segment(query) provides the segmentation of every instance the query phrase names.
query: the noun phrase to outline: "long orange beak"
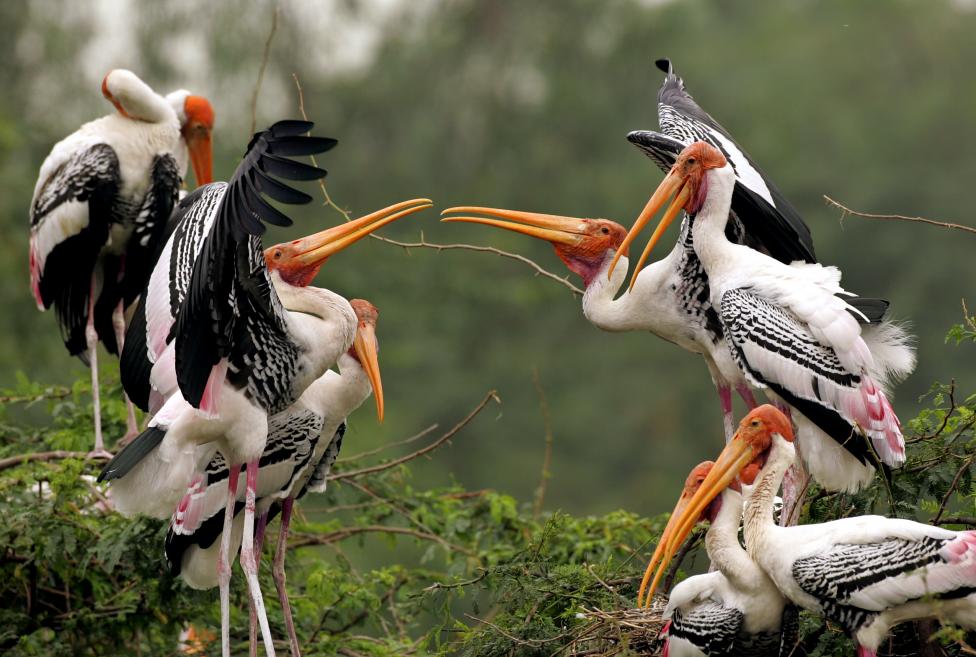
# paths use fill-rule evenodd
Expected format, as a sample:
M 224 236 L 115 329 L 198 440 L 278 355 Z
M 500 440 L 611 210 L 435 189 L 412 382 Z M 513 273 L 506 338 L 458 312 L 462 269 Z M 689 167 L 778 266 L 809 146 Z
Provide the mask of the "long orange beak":
M 608 272 L 608 277 L 612 274 L 621 254 L 626 253 L 632 241 L 670 197 L 674 197 L 661 219 L 648 244 L 638 260 L 631 278 L 629 289 L 633 288 L 637 276 L 651 251 L 675 217 L 680 213 L 690 197 L 690 190 L 687 184 L 687 178 L 679 175 L 673 168 L 656 190 L 640 214 L 615 255 Z
M 376 403 L 379 422 L 383 423 L 384 415 L 384 401 L 382 383 L 378 359 L 378 348 L 375 327 L 371 324 L 360 322 L 358 326 L 353 346 L 360 363 L 364 369 L 371 384 Z
M 709 504 L 736 478 L 745 467 L 755 459 L 753 447 L 744 440 L 738 431 L 726 446 L 698 490 L 685 504 L 679 501 L 645 573 L 638 599 L 639 603 L 651 570 L 657 565 L 657 569 L 647 593 L 646 604 L 649 604 L 658 585 L 673 557 L 692 530 Z
M 189 131 L 185 138 L 187 145 L 191 164 L 198 187 L 212 182 L 212 148 L 211 131 L 204 126 L 200 125 Z
M 365 216 L 297 240 L 293 243 L 298 254 L 294 259 L 306 266 L 322 263 L 328 258 L 386 225 L 412 214 L 432 207 L 433 203 L 428 199 L 414 199 L 389 206 Z
M 441 222 L 462 222 L 482 224 L 512 231 L 554 243 L 577 245 L 584 236 L 585 226 L 580 218 L 475 206 L 459 206 L 445 209 L 441 216 L 453 213 L 475 213 L 489 215 L 489 217 L 467 216 L 452 216 L 442 218 Z
M 643 598 L 651 578 L 654 566 L 658 564 L 663 556 L 670 536 L 672 535 L 692 497 L 682 494 L 670 516 L 669 520 L 662 534 L 642 579 L 638 594 L 637 602 L 638 608 L 644 604 Z M 650 606 L 651 598 L 649 595 L 645 605 Z

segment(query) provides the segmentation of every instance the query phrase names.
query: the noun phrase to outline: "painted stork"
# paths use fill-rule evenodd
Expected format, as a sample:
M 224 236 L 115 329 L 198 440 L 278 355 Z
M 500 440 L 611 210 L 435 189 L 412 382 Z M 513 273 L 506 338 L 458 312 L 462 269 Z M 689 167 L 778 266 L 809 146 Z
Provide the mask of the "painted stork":
M 264 529 L 269 518 L 281 512 L 281 525 L 272 570 L 283 612 L 293 657 L 300 654 L 285 583 L 284 561 L 286 556 L 288 530 L 294 501 L 309 492 L 325 492 L 328 475 L 339 453 L 346 427 L 346 418 L 374 392 L 378 417 L 382 423 L 384 406 L 376 336 L 377 309 L 366 300 L 354 299 L 349 302 L 359 319 L 354 346 L 338 358 L 339 374 L 331 370 L 311 384 L 291 407 L 270 418 L 268 440 L 260 460 L 256 505 L 257 520 L 256 553 L 260 555 Z M 218 453 L 208 463 L 202 476 L 190 486 L 172 519 L 166 542 L 166 555 L 172 574 L 180 576 L 191 588 L 208 589 L 218 586 L 219 539 L 222 531 L 226 503 L 229 470 L 223 457 Z M 244 520 L 240 512 L 244 501 L 238 493 L 229 552 L 235 555 L 240 548 Z M 252 637 L 255 630 L 252 616 Z
M 702 289 L 699 279 L 687 274 L 699 265 L 690 243 L 680 240 L 668 257 L 645 268 L 633 288 L 618 298 L 614 298 L 626 279 L 626 266 L 616 271 L 614 276 L 608 277 L 609 266 L 619 252 L 627 231 L 620 224 L 606 219 L 586 219 L 474 206 L 448 208 L 442 214 L 463 213 L 459 216 L 447 216 L 441 221 L 476 223 L 514 231 L 550 242 L 565 265 L 584 280 L 585 291 L 582 302 L 584 316 L 600 329 L 612 332 L 645 330 L 684 349 L 703 356 L 720 398 L 727 438 L 731 437 L 733 429 L 731 388 L 735 388 L 750 408 L 756 405 L 746 379 L 734 362 L 724 341 L 717 315 L 710 306 L 700 302 L 707 299 L 707 285 Z M 488 217 L 467 216 L 468 212 L 488 215 Z
M 859 310 L 843 298 L 852 296 L 840 286 L 840 270 L 806 262 L 786 265 L 755 250 L 729 241 L 725 234 L 735 175 L 723 153 L 705 142 L 697 142 L 683 149 L 670 173 L 660 185 L 623 242 L 625 248 L 673 194 L 674 198 L 645 249 L 645 256 L 654 247 L 675 215 L 683 208 L 691 217 L 693 245 L 708 276 L 711 304 L 717 310 L 735 362 L 752 385 L 765 389 L 771 398 L 791 408 L 800 433 L 799 452 L 812 475 L 827 489 L 855 491 L 871 481 L 877 462 L 896 467 L 904 463 L 904 444 L 899 423 L 884 390 L 913 371 L 915 358 L 904 330 L 888 321 L 863 327 L 858 321 Z
M 765 572 L 756 564 L 739 543 L 739 529 L 742 517 L 742 498 L 735 481 L 699 515 L 711 523 L 705 537 L 706 550 L 715 571 L 690 577 L 673 587 L 664 616 L 670 619 L 666 631 L 664 657 L 726 656 L 730 657 L 747 655 L 772 657 L 788 654 L 795 643 L 798 628 L 796 608 L 788 604 Z M 690 473 L 663 537 L 668 534 L 713 467 L 714 462 L 706 461 L 695 467 Z M 639 606 L 651 571 L 650 567 L 642 583 L 638 601 Z
M 738 476 L 753 488 L 747 493 L 743 534 L 748 552 L 789 600 L 842 626 L 855 641 L 859 657 L 873 657 L 892 627 L 906 621 L 935 616 L 969 629 L 976 629 L 976 531 L 958 532 L 903 519 L 863 516 L 793 527 L 778 527 L 772 517 L 773 498 L 787 470 L 797 459 L 791 420 L 771 405 L 756 408 L 743 419 L 733 440 L 729 443 L 665 540 L 668 546 L 661 565 L 666 564 L 703 509 Z
M 105 454 L 101 425 L 96 343 L 101 340 L 110 354 L 120 353 L 125 328 L 124 311 L 144 289 L 168 223 L 190 157 L 198 185 L 211 182 L 211 137 L 214 115 L 208 100 L 183 90 L 162 98 L 130 71 L 115 68 L 102 82 L 102 92 L 118 111 L 88 123 L 55 145 L 41 167 L 30 207 L 30 259 L 31 287 L 39 310 L 54 307 L 68 353 L 79 356 L 91 367 L 94 415 L 95 453 Z M 136 434 L 135 417 L 130 405 L 128 421 L 130 435 Z
M 275 653 L 258 581 L 253 541 L 258 464 L 268 436 L 268 417 L 286 409 L 353 344 L 357 321 L 353 309 L 341 295 L 309 285 L 327 258 L 381 227 L 432 205 L 428 199 L 407 201 L 310 236 L 262 250 L 264 222 L 287 226 L 291 220 L 264 200 L 262 193 L 282 203 L 308 203 L 311 197 L 278 181 L 274 176 L 294 180 L 315 180 L 326 171 L 287 158 L 324 152 L 338 143 L 333 139 L 305 136 L 313 124 L 305 121 L 281 121 L 252 137 L 243 160 L 229 182 L 203 186 L 180 202 L 175 228 L 163 249 L 132 322 L 122 356 L 122 383 L 135 403 L 155 413 L 149 428 L 107 464 L 101 478 L 112 481 L 118 507 L 167 516 L 201 465 L 197 447 L 211 442 L 231 465 L 223 545 L 229 546 L 236 488 L 242 464 L 246 464 L 244 526 L 240 560 L 259 619 L 267 654 Z M 229 653 L 229 553 L 224 549 L 220 561 L 224 654 Z

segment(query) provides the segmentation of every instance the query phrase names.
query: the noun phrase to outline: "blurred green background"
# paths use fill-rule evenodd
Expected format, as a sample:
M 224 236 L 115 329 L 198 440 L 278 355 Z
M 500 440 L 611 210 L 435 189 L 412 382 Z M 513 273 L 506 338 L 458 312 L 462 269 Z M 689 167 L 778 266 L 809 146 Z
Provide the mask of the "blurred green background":
M 806 217 L 822 261 L 842 267 L 847 289 L 888 299 L 918 337 L 919 369 L 898 391 L 896 407 L 903 420 L 913 416 L 932 381 L 955 379 L 962 392 L 972 392 L 976 365 L 970 352 L 943 343 L 947 328 L 962 319 L 960 300 L 970 292 L 975 241 L 970 235 L 912 224 L 845 219 L 821 200 L 825 193 L 856 209 L 935 217 L 969 224 L 976 138 L 976 2 L 939 0 L 886 2 L 575 0 L 541 2 L 454 0 L 284 0 L 257 108 L 258 126 L 297 115 L 296 73 L 317 132 L 341 141 L 321 162 L 330 170 L 328 187 L 338 203 L 358 215 L 405 198 L 429 196 L 440 210 L 455 204 L 478 204 L 614 219 L 629 226 L 662 174 L 623 138 L 630 129 L 656 128 L 656 91 L 663 77 L 653 59 L 669 56 L 699 103 L 729 129 Z M 582 319 L 579 298 L 512 260 L 466 251 L 404 250 L 370 240 L 331 260 L 316 281 L 347 296 L 368 298 L 380 308 L 381 361 L 387 397 L 387 422 L 379 427 L 369 403 L 354 416 L 345 449 L 355 451 L 408 436 L 436 421 L 447 429 L 493 387 L 503 400 L 501 413 L 485 413 L 434 460 L 414 467 L 417 486 L 456 479 L 470 488 L 493 487 L 529 500 L 539 481 L 546 428 L 534 371 L 549 403 L 554 447 L 546 507 L 583 515 L 619 507 L 650 514 L 670 508 L 679 482 L 693 464 L 716 453 L 722 434 L 718 403 L 701 360 L 647 334 L 604 334 Z M 0 4 L 0 209 L 0 385 L 10 385 L 18 371 L 44 382 L 69 383 L 87 372 L 63 350 L 53 315 L 37 313 L 28 289 L 27 212 L 38 167 L 51 146 L 82 122 L 110 111 L 98 85 L 111 67 L 130 67 L 161 93 L 182 87 L 209 97 L 216 109 L 215 176 L 228 178 L 249 138 L 252 94 L 276 3 L 104 2 L 45 1 Z M 397 239 L 488 244 L 527 255 L 558 274 L 566 273 L 547 244 L 478 227 L 438 224 L 436 213 L 427 211 L 384 232 Z M 340 221 L 338 213 L 315 204 L 293 212 L 297 225 L 266 240 L 292 238 Z

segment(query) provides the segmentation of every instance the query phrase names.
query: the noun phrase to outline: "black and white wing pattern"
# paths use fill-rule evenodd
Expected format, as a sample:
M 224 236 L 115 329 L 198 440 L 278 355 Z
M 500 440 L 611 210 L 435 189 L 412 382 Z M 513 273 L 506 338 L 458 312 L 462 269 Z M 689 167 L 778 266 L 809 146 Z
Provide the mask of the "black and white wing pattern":
M 324 152 L 336 145 L 335 139 L 305 136 L 314 124 L 303 121 L 281 121 L 253 137 L 242 161 L 230 181 L 201 187 L 182 201 L 177 212 L 177 224 L 158 260 L 133 326 L 142 331 L 130 350 L 128 337 L 123 356 L 123 383 L 134 402 L 144 408 L 153 407 L 152 392 L 164 396 L 178 386 L 187 402 L 198 408 L 213 410 L 213 394 L 228 375 L 272 413 L 287 407 L 294 400 L 278 397 L 275 406 L 267 406 L 272 391 L 260 377 L 263 371 L 247 370 L 248 363 L 274 363 L 286 369 L 298 356 L 286 330 L 281 307 L 264 264 L 260 237 L 267 223 L 286 226 L 292 221 L 263 198 L 263 194 L 281 203 L 298 204 L 310 202 L 311 197 L 276 180 L 272 175 L 291 180 L 313 180 L 324 176 L 326 171 L 287 158 Z
M 297 497 L 300 498 L 310 492 L 315 493 L 323 493 L 327 488 L 327 480 L 332 468 L 338 457 L 347 427 L 346 422 L 342 422 L 336 430 L 322 457 L 314 467 L 308 480 L 302 488 Z
M 736 652 L 736 639 L 740 632 L 744 621 L 744 613 L 734 608 L 725 606 L 717 602 L 709 600 L 697 604 L 689 610 L 683 612 L 679 607 L 673 610 L 670 626 L 667 631 L 669 641 L 680 640 L 687 641 L 710 657 L 732 657 L 741 653 Z
M 862 376 L 848 370 L 841 362 L 835 350 L 820 343 L 792 312 L 744 288 L 730 289 L 723 295 L 720 310 L 727 340 L 735 360 L 754 385 L 770 389 L 844 447 L 863 464 L 875 466 L 879 458 L 888 465 L 898 465 L 905 458 L 894 453 L 883 431 L 873 432 L 869 404 L 864 397 L 871 393 L 862 385 Z M 865 430 L 871 438 L 870 443 L 860 432 Z
M 665 171 L 669 171 L 678 154 L 686 146 L 696 141 L 704 141 L 718 148 L 727 158 L 736 173 L 736 185 L 733 193 L 732 214 L 744 225 L 747 241 L 743 242 L 787 264 L 794 261 L 816 262 L 813 241 L 809 229 L 796 210 L 725 129 L 699 106 L 685 88 L 682 79 L 674 73 L 670 60 L 663 59 L 656 62 L 657 66 L 667 74 L 658 95 L 658 111 L 660 128 L 664 135 L 649 131 L 635 131 L 628 134 L 628 140 L 637 146 Z
M 100 251 L 107 243 L 111 226 L 125 213 L 119 206 L 121 176 L 118 157 L 113 148 L 106 143 L 94 143 L 65 154 L 59 152 L 60 143 L 41 167 L 41 175 L 47 178 L 38 181 L 30 211 L 30 267 L 32 288 L 38 307 L 44 309 L 54 306 L 64 342 L 72 356 L 80 354 L 86 350 L 85 330 L 92 277 Z
M 311 462 L 321 435 L 324 417 L 304 409 L 280 413 L 270 418 L 267 443 L 260 459 L 257 496 L 259 505 L 270 505 L 271 500 L 281 500 L 293 494 L 296 482 L 301 481 L 315 464 Z M 174 575 L 178 575 L 182 566 L 184 553 L 193 545 L 207 550 L 222 533 L 229 469 L 223 456 L 217 451 L 207 464 L 202 475 L 191 484 L 172 519 L 165 543 L 166 557 Z M 243 510 L 243 487 L 241 487 L 235 514 Z
M 799 586 L 820 603 L 826 616 L 852 632 L 872 622 L 880 612 L 922 599 L 935 600 L 959 599 L 976 593 L 976 532 L 960 532 L 951 537 L 951 532 L 932 527 L 929 536 L 924 530 L 917 538 L 893 537 L 879 541 L 860 543 L 839 543 L 828 551 L 796 560 L 792 567 L 792 575 Z

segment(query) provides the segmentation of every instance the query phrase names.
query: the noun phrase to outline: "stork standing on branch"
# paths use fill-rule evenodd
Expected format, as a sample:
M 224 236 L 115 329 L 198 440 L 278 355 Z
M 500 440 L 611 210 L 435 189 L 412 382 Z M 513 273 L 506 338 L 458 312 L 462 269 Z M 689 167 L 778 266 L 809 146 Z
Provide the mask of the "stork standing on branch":
M 654 585 L 702 511 L 738 477 L 753 488 L 747 492 L 744 520 L 744 538 L 748 553 L 790 601 L 841 626 L 856 641 L 858 657 L 873 657 L 893 626 L 911 620 L 935 617 L 976 630 L 976 531 L 958 532 L 903 519 L 863 516 L 793 527 L 778 527 L 773 520 L 774 497 L 787 471 L 797 458 L 791 421 L 777 409 L 766 404 L 749 413 L 700 486 L 661 541 L 665 546 Z
M 625 248 L 660 209 L 674 196 L 645 250 L 648 255 L 675 216 L 683 209 L 688 213 L 694 247 L 708 277 L 711 303 L 716 310 L 736 365 L 751 384 L 764 390 L 778 403 L 791 407 L 801 435 L 800 454 L 813 476 L 828 489 L 854 491 L 870 482 L 878 462 L 895 468 L 904 462 L 904 443 L 899 422 L 887 398 L 886 389 L 912 372 L 916 358 L 904 330 L 888 321 L 862 328 L 863 314 L 845 300 L 853 296 L 841 287 L 838 269 L 804 262 L 786 265 L 755 250 L 729 241 L 725 233 L 736 175 L 723 154 L 709 143 L 697 142 L 683 149 L 670 173 L 659 186 L 622 244 Z M 785 501 L 784 515 L 790 517 L 795 499 Z M 640 267 L 634 270 L 632 282 L 639 280 Z
M 299 657 L 300 651 L 286 588 L 284 564 L 287 551 L 287 538 L 294 502 L 309 492 L 325 492 L 328 475 L 339 453 L 346 428 L 346 418 L 374 393 L 379 421 L 383 421 L 384 401 L 378 359 L 378 345 L 376 337 L 377 309 L 366 300 L 354 299 L 350 301 L 359 322 L 353 346 L 338 358 L 338 372 L 330 370 L 310 385 L 292 406 L 270 418 L 268 440 L 259 463 L 258 487 L 256 493 L 256 554 L 260 555 L 266 522 L 281 512 L 281 524 L 272 570 L 283 612 L 293 657 Z M 207 465 L 203 474 L 191 484 L 172 519 L 166 541 L 166 555 L 173 574 L 179 576 L 193 588 L 208 589 L 218 586 L 218 541 L 221 537 L 226 504 L 229 470 L 223 456 L 217 453 Z M 241 546 L 243 497 L 238 493 L 229 552 L 235 555 Z M 255 633 L 255 614 L 251 614 L 251 633 Z
M 215 116 L 207 99 L 182 90 L 163 98 L 131 72 L 118 68 L 107 74 L 102 83 L 103 96 L 112 103 L 117 112 L 88 123 L 55 145 L 41 167 L 30 208 L 30 262 L 31 286 L 38 308 L 44 310 L 53 305 L 68 353 L 81 357 L 91 367 L 94 415 L 95 453 L 104 454 L 98 386 L 97 345 L 100 340 L 110 354 L 121 352 L 125 327 L 124 312 L 144 288 L 165 235 L 167 222 L 176 203 L 189 158 L 199 185 L 211 182 L 211 133 Z M 134 411 L 129 405 L 128 436 L 137 433 Z
M 262 251 L 261 238 L 266 222 L 287 227 L 292 221 L 262 198 L 262 193 L 282 203 L 308 203 L 312 198 L 272 178 L 315 180 L 326 171 L 287 158 L 329 151 L 337 142 L 332 139 L 305 136 L 313 124 L 303 121 L 282 121 L 253 136 L 243 160 L 229 183 L 216 183 L 197 190 L 181 202 L 175 230 L 163 250 L 131 327 L 122 360 L 122 381 L 134 402 L 155 413 L 149 428 L 107 465 L 101 477 L 111 481 L 121 509 L 167 516 L 209 457 L 201 459 L 197 448 L 210 442 L 231 466 L 221 548 L 220 570 L 223 653 L 229 653 L 229 546 L 241 464 L 247 464 L 241 562 L 261 627 L 267 654 L 275 653 L 258 582 L 253 539 L 258 468 L 268 435 L 268 417 L 286 409 L 353 344 L 357 321 L 353 309 L 341 295 L 309 285 L 328 258 L 379 228 L 432 205 L 425 198 L 400 203 L 354 221 Z

